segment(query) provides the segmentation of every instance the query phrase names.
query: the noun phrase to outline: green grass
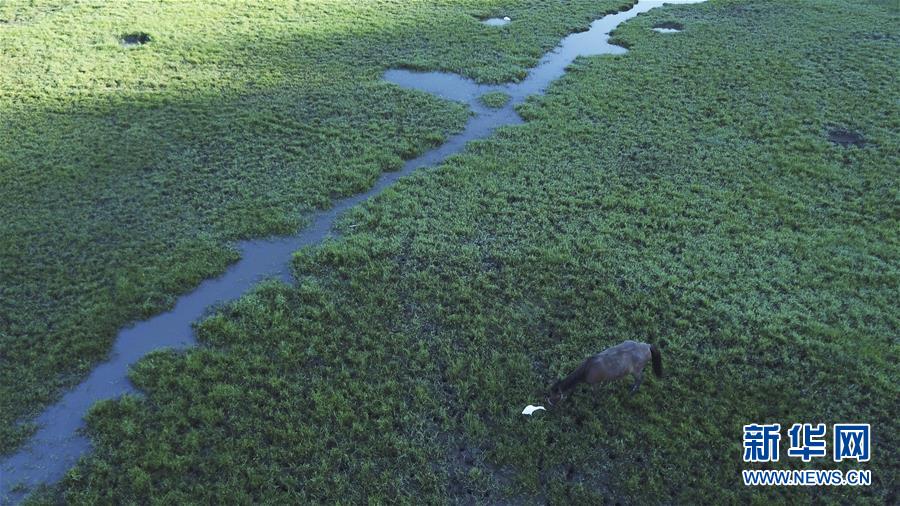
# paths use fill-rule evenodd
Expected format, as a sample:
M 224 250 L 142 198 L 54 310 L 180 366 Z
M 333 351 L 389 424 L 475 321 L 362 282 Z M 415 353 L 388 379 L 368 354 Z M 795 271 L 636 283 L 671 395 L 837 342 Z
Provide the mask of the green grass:
M 468 115 L 464 107 L 386 84 L 379 78 L 387 67 L 433 68 L 458 72 L 488 83 L 518 78 L 565 34 L 586 27 L 591 20 L 627 0 L 580 0 L 557 5 L 534 0 L 469 0 L 434 2 L 422 0 L 309 0 L 305 1 L 109 2 L 98 0 L 9 0 L 0 2 L 0 350 L 0 453 L 16 449 L 30 431 L 28 420 L 106 357 L 114 334 L 127 323 L 159 312 L 200 281 L 222 271 L 238 254 L 228 247 L 228 240 L 295 232 L 311 210 L 327 207 L 333 198 L 366 190 L 383 170 L 391 170 L 463 126 Z M 478 23 L 478 17 L 498 9 L 514 13 L 522 21 L 500 33 Z M 122 36 L 144 31 L 152 39 L 145 45 L 123 47 Z
M 900 93 L 896 83 L 900 18 L 879 4 L 827 1 L 802 2 L 721 1 L 653 11 L 628 23 L 614 34 L 632 49 L 626 56 L 580 59 L 548 95 L 521 106 L 527 124 L 502 130 L 436 169 L 417 174 L 343 218 L 343 237 L 295 255 L 296 288 L 270 282 L 199 324 L 202 347 L 185 353 L 158 352 L 139 363 L 131 376 L 147 396 L 100 403 L 89 415 L 96 450 L 45 499 L 63 498 L 71 503 L 460 502 L 751 504 L 786 503 L 896 503 L 898 467 L 898 334 Z M 846 422 L 870 422 L 874 432 L 871 488 L 749 489 L 740 484 L 741 425 L 753 422 Z M 647 379 L 638 395 L 629 397 L 626 382 L 581 389 L 559 409 L 529 418 L 518 414 L 525 404 L 539 402 L 548 385 L 589 355 L 628 338 L 659 344 L 667 377 Z M 833 125 L 861 132 L 867 147 L 838 147 L 825 139 Z M 852 468 L 824 460 L 808 466 L 785 458 L 776 468 Z M 680 34 L 658 35 L 649 28 L 667 20 L 685 26 Z
M 499 91 L 485 93 L 485 94 L 480 97 L 480 101 L 486 106 L 490 108 L 502 108 L 508 103 L 511 97 L 507 93 Z

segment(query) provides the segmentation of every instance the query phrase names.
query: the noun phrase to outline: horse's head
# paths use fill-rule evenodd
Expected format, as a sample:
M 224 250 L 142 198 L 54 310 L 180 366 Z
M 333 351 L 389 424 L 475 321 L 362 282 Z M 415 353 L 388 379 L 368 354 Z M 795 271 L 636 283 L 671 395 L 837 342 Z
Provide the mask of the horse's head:
M 549 394 L 546 398 L 547 405 L 553 406 L 565 399 L 566 395 L 556 384 L 551 389 Z

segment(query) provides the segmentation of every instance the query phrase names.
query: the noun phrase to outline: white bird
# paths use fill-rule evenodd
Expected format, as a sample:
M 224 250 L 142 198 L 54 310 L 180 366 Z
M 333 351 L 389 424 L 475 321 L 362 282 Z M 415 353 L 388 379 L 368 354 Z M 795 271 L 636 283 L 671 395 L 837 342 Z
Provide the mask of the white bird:
M 530 405 L 526 406 L 522 413 L 524 415 L 532 415 L 535 411 L 542 410 L 547 410 L 543 406 L 539 406 Z
M 511 18 L 507 16 L 502 19 L 505 21 L 511 21 Z

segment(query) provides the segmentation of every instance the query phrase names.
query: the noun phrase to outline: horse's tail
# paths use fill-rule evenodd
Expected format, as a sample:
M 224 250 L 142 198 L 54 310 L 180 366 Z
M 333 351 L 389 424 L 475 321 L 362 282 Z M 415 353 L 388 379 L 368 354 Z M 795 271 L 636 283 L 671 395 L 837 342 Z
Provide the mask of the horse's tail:
M 652 366 L 654 374 L 658 377 L 662 377 L 663 372 L 662 369 L 661 355 L 659 350 L 656 346 L 651 344 L 650 349 L 652 361 Z

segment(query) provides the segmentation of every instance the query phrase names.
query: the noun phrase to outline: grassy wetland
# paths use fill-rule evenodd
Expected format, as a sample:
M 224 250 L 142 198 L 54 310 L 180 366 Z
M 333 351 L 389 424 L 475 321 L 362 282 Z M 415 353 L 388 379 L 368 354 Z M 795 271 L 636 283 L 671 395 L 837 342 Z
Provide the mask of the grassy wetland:
M 294 232 L 309 211 L 328 206 L 332 198 L 365 190 L 382 171 L 390 170 L 463 126 L 467 114 L 464 107 L 382 83 L 380 74 L 388 67 L 447 69 L 492 83 L 515 79 L 565 35 L 624 2 L 584 0 L 551 7 L 535 1 L 481 2 L 370 1 L 260 2 L 198 2 L 6 1 L 0 8 L 0 284 L 0 450 L 14 450 L 29 432 L 28 419 L 103 359 L 117 330 L 128 322 L 150 316 L 172 305 L 174 296 L 222 270 L 237 257 L 228 240 Z M 477 21 L 498 9 L 520 13 L 525 21 L 497 30 Z
M 144 394 L 97 404 L 87 420 L 95 451 L 36 501 L 82 503 L 432 502 L 617 503 L 891 503 L 897 501 L 900 256 L 897 168 L 900 164 L 899 13 L 891 2 L 712 0 L 705 4 L 654 9 L 613 32 L 628 54 L 580 59 L 547 93 L 519 107 L 526 124 L 504 129 L 436 168 L 413 175 L 340 219 L 341 237 L 295 254 L 295 286 L 270 281 L 197 323 L 201 347 L 182 353 L 159 351 L 139 362 L 130 376 Z M 466 108 L 382 83 L 379 74 L 390 67 L 453 71 L 490 84 L 517 79 L 564 35 L 621 6 L 619 1 L 332 2 L 189 3 L 15 2 L 0 5 L 0 290 L 0 418 L 3 449 L 18 448 L 28 431 L 27 419 L 104 357 L 118 327 L 166 308 L 174 297 L 235 260 L 226 241 L 302 228 L 304 213 L 369 186 L 377 176 L 463 127 Z M 874 434 L 872 487 L 748 488 L 740 483 L 741 425 L 753 422 L 869 422 Z M 649 377 L 634 397 L 623 383 L 581 389 L 557 409 L 528 418 L 518 414 L 585 357 L 624 339 L 655 342 L 662 350 L 666 378 Z M 509 15 L 513 23 L 487 28 L 477 20 Z M 659 26 L 680 26 L 680 33 L 654 33 Z M 814 468 L 852 468 L 825 460 Z M 783 458 L 780 467 L 805 467 Z

